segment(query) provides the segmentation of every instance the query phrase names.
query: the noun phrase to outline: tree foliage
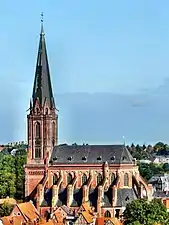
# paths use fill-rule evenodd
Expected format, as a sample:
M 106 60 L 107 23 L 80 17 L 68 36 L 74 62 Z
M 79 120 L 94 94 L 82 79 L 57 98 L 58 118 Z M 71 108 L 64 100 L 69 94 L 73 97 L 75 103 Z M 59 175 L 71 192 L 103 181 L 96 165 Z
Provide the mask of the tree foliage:
M 7 202 L 4 202 L 4 203 L 0 205 L 0 217 L 9 216 L 13 208 L 13 206 Z
M 26 160 L 26 150 L 24 149 L 19 149 L 16 154 L 17 155 L 6 154 L 0 153 L 0 198 L 6 198 L 7 196 L 11 197 L 15 197 L 17 199 L 23 199 L 24 195 L 24 170 L 23 165 L 25 164 Z
M 138 199 L 136 200 L 135 200 L 130 203 L 128 203 L 124 212 L 125 224 L 128 225 L 142 225 L 140 224 L 153 225 L 156 223 L 156 224 L 167 225 L 169 224 L 169 214 L 167 211 L 166 207 L 162 204 L 161 200 L 157 199 L 153 199 L 153 200 L 149 202 L 145 199 Z
M 163 166 L 164 165 L 153 164 L 155 163 L 146 164 L 148 163 L 141 163 L 137 164 L 139 165 L 139 171 L 142 177 L 146 179 L 147 181 L 153 176 L 157 174 L 163 174 L 165 172 Z

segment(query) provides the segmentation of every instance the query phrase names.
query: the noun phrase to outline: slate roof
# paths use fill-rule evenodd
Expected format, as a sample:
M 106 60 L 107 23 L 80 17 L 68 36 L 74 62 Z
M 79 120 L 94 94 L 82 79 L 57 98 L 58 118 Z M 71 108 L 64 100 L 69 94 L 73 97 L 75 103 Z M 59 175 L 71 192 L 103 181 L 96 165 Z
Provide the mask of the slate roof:
M 58 164 L 72 164 L 76 163 L 81 164 L 99 164 L 103 163 L 107 161 L 110 164 L 134 164 L 134 160 L 133 158 L 127 149 L 124 145 L 79 145 L 75 144 L 71 145 L 63 144 L 64 145 L 55 146 L 52 152 L 50 163 L 55 165 Z
M 116 206 L 119 207 L 126 207 L 127 203 L 128 203 L 136 199 L 137 199 L 136 195 L 133 189 L 125 188 L 121 188 L 123 189 L 118 189 L 117 192 L 117 201 Z
M 41 26 L 41 30 L 40 37 L 38 53 L 36 67 L 34 84 L 32 97 L 33 101 L 33 108 L 36 100 L 37 99 L 39 99 L 41 107 L 42 106 L 43 106 L 45 102 L 46 99 L 50 105 L 51 109 L 53 107 L 55 107 L 54 99 L 52 90 L 52 86 L 51 82 L 50 75 L 48 60 L 46 47 L 44 30 L 43 29 L 43 23 Z

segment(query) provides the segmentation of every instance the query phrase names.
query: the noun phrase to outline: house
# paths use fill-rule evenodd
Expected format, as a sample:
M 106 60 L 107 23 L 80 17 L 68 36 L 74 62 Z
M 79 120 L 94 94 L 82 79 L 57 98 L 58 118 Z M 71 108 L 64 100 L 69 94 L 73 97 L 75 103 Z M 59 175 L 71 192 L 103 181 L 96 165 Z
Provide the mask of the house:
M 2 224 L 5 225 L 12 224 L 17 225 L 31 223 L 37 223 L 41 221 L 41 217 L 40 217 L 39 213 L 35 207 L 32 203 L 33 202 L 28 202 L 24 203 L 16 204 L 13 209 L 10 215 L 6 217 L 3 217 L 0 219 Z
M 156 164 L 160 164 L 169 163 L 169 156 L 167 155 L 158 155 L 160 156 L 157 155 L 153 157 L 152 156 L 151 162 Z
M 154 193 L 161 192 L 169 192 L 169 174 L 158 174 L 160 175 L 155 175 L 152 177 L 151 178 L 151 179 L 147 182 L 153 186 L 153 191 Z

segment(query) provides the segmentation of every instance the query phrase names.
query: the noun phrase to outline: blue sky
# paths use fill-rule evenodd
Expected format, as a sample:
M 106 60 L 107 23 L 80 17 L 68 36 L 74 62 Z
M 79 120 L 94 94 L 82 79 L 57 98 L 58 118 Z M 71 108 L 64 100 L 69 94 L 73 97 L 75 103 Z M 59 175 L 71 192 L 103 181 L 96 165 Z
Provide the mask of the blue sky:
M 44 23 L 52 80 L 57 103 L 57 95 L 85 93 L 108 93 L 120 96 L 132 96 L 131 104 L 141 105 L 140 102 L 146 102 L 153 98 L 153 102 L 161 103 L 166 95 L 163 90 L 169 88 L 169 84 L 168 80 L 169 74 L 169 4 L 167 0 L 160 1 L 156 0 L 136 0 L 120 1 L 108 0 L 104 1 L 98 0 L 61 0 L 11 1 L 7 0 L 1 2 L 0 9 L 0 26 L 1 30 L 0 41 L 0 74 L 1 78 L 0 87 L 0 98 L 1 104 L 0 121 L 1 127 L 0 138 L 0 142 L 26 139 L 26 121 L 25 116 L 32 90 L 36 59 L 40 28 L 40 12 L 44 11 Z M 62 105 L 60 112 L 60 137 L 61 141 L 75 141 L 76 135 L 72 136 L 70 127 L 70 132 L 66 132 L 69 123 L 72 125 L 71 117 L 68 118 L 70 108 L 66 105 L 67 99 L 61 103 L 58 100 L 58 104 Z M 134 130 L 130 135 L 129 141 L 142 142 L 155 142 L 158 138 L 158 133 L 153 133 L 144 135 L 144 126 L 139 134 Z M 167 115 L 163 119 L 164 127 L 162 127 L 159 138 L 168 141 L 167 134 L 168 128 Z M 109 142 L 119 140 L 124 135 L 122 130 L 118 137 L 113 140 L 113 129 L 111 137 L 103 139 L 102 141 Z M 87 132 L 81 127 L 77 127 L 77 132 L 84 136 L 84 140 L 88 139 Z M 96 137 L 92 137 L 93 133 L 99 132 L 96 128 L 90 133 L 91 141 L 97 142 Z M 113 113 L 107 119 L 103 112 L 106 125 L 113 116 Z M 105 127 L 105 138 L 111 131 Z M 133 122 L 130 112 L 126 120 Z M 161 125 L 158 113 L 154 121 L 159 120 L 159 125 Z M 99 103 L 99 98 L 95 102 L 104 106 L 104 101 Z M 83 119 L 86 123 L 88 119 L 85 114 Z M 120 125 L 121 119 L 117 115 L 117 119 Z M 81 141 L 82 137 L 78 137 L 76 142 Z M 144 123 L 144 118 L 141 119 L 140 125 Z M 148 110 L 154 110 L 150 104 Z M 98 134 L 99 140 L 102 135 Z M 160 96 L 155 98 L 154 94 Z M 77 103 L 82 104 L 83 100 Z M 162 93 L 158 93 L 162 88 Z M 167 107 L 165 102 L 163 107 Z M 64 99 L 59 96 L 58 99 Z M 66 111 L 67 114 L 61 113 Z M 124 98 L 121 102 L 125 102 Z M 68 121 L 67 125 L 64 121 Z M 166 113 L 168 108 L 165 109 Z

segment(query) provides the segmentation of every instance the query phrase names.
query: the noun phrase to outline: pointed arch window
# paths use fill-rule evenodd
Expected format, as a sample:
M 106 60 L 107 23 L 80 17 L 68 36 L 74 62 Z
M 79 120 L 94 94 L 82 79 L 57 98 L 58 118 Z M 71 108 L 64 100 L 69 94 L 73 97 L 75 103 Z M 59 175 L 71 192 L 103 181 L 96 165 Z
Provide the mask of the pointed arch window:
M 67 179 L 67 184 L 71 184 L 72 179 L 72 175 L 69 173 L 68 172 Z
M 39 148 L 35 148 L 35 157 L 36 159 L 40 159 L 41 157 L 41 149 Z
M 40 123 L 38 121 L 36 124 L 36 138 L 39 139 L 40 139 Z
M 49 114 L 48 109 L 47 107 L 45 110 L 45 114 L 48 115 Z
M 55 173 L 53 176 L 53 185 L 56 185 L 58 180 L 58 177 Z
M 82 179 L 82 185 L 85 185 L 87 182 L 87 175 L 85 174 L 83 174 Z
M 129 177 L 127 173 L 125 173 L 124 176 L 124 186 L 129 186 Z
M 36 114 L 40 114 L 40 112 L 39 108 L 36 108 Z
M 111 183 L 112 185 L 115 179 L 115 174 L 113 172 L 111 175 Z
M 99 185 L 102 181 L 102 175 L 99 173 L 97 176 L 97 185 Z
M 104 217 L 108 217 L 107 218 L 109 217 L 110 219 L 111 215 L 110 211 L 107 210 L 104 215 Z

